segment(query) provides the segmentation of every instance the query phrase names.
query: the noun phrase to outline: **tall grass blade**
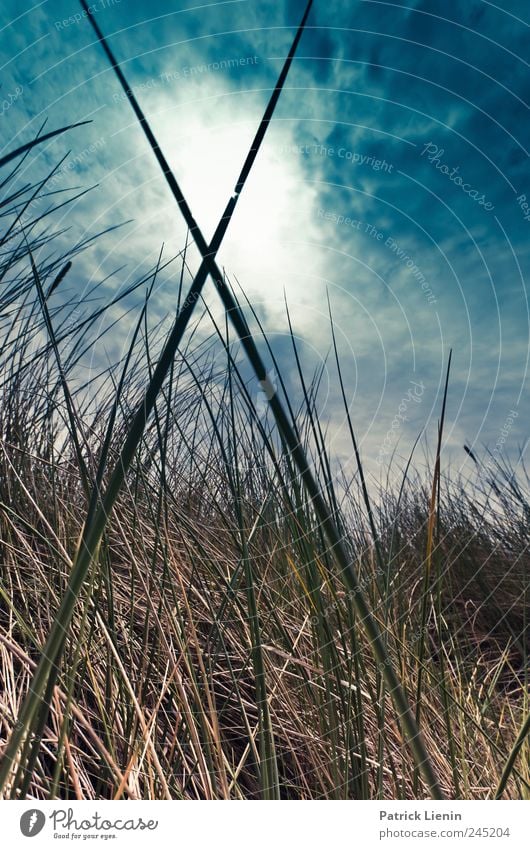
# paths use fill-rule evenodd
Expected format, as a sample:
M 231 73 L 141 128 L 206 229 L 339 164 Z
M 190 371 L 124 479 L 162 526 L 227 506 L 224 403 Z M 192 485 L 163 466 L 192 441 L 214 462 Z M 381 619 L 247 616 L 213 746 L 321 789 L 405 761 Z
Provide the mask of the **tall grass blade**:
M 91 123 L 91 121 L 81 121 L 49 132 L 41 136 L 39 136 L 30 142 L 24 144 L 4 156 L 0 157 L 0 168 L 20 155 L 30 150 L 36 146 L 54 137 L 64 133 L 71 129 Z
M 530 714 L 528 714 L 525 719 L 505 765 L 498 785 L 495 794 L 495 799 L 500 799 L 505 791 L 510 776 L 514 771 L 514 766 L 519 753 L 524 743 L 526 738 L 530 733 Z

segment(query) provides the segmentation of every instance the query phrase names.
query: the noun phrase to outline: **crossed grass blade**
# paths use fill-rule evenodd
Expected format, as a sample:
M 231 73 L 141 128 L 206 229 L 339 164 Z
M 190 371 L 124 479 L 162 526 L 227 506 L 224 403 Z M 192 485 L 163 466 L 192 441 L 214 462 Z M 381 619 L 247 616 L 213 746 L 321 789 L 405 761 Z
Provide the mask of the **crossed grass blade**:
M 409 740 L 418 768 L 434 798 L 443 798 L 443 794 L 404 691 L 391 663 L 379 628 L 360 592 L 358 579 L 335 522 L 312 473 L 302 447 L 277 395 L 268 378 L 267 373 L 243 314 L 232 296 L 215 261 L 215 257 L 227 228 L 246 179 L 249 174 L 271 118 L 307 20 L 312 3 L 308 3 L 292 46 L 236 185 L 235 191 L 228 203 L 209 247 L 206 243 L 176 180 L 160 150 L 158 144 L 117 63 L 85 1 L 80 0 L 142 126 L 200 252 L 203 260 L 179 317 L 182 325 L 175 348 L 175 352 L 208 275 L 211 275 L 227 314 L 230 318 L 250 362 L 267 395 L 277 426 L 287 449 L 294 461 L 322 528 L 327 538 L 348 588 L 353 592 L 357 612 L 370 640 L 371 645 L 402 725 Z
M 175 178 L 137 101 L 85 0 L 80 0 L 143 129 L 203 259 L 170 338 L 170 344 L 175 354 L 208 275 L 212 277 L 226 312 L 231 320 L 256 375 L 267 395 L 277 426 L 287 449 L 293 459 L 347 586 L 354 595 L 356 611 L 369 638 L 376 659 L 411 747 L 417 766 L 434 798 L 443 798 L 442 791 L 407 698 L 390 660 L 380 630 L 361 593 L 357 576 L 334 520 L 311 471 L 302 447 L 277 395 L 268 378 L 267 373 L 243 314 L 232 296 L 215 261 L 216 255 L 271 119 L 312 6 L 311 0 L 308 4 L 289 53 L 232 195 L 216 230 L 210 246 L 207 245 Z

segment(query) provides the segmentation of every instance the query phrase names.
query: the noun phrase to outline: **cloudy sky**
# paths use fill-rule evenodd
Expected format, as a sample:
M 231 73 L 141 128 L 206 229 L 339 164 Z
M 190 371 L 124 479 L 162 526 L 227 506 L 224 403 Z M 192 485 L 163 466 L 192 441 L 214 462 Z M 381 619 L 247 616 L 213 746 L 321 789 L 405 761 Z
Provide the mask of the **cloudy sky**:
M 286 372 L 293 368 L 286 339 L 285 292 L 306 368 L 313 370 L 331 349 L 326 291 L 331 301 L 353 420 L 368 468 L 377 476 L 395 449 L 402 459 L 423 427 L 433 444 L 449 348 L 454 350 L 447 418 L 447 460 L 457 469 L 465 465 L 464 441 L 480 455 L 487 446 L 516 458 L 526 443 L 529 406 L 527 398 L 529 315 L 525 282 L 529 266 L 530 190 L 527 147 L 530 11 L 515 0 L 450 4 L 436 0 L 389 2 L 378 0 L 316 0 L 275 116 L 219 256 L 228 273 L 240 282 L 265 322 Z M 49 129 L 90 117 L 92 123 L 38 149 L 28 167 L 41 175 L 69 151 L 61 176 L 61 186 L 98 186 L 70 207 L 61 224 L 70 228 L 63 238 L 68 241 L 124 221 L 131 223 L 105 237 L 76 263 L 73 284 L 82 289 L 120 269 L 105 285 L 109 293 L 153 267 L 163 241 L 167 256 L 179 252 L 187 233 L 122 91 L 76 0 L 30 1 L 24 13 L 19 2 L 5 0 L 1 36 L 1 149 L 5 151 L 32 138 L 46 117 Z M 195 4 L 160 0 L 94 0 L 93 8 L 206 236 L 211 235 L 228 198 L 303 11 L 304 2 L 247 0 Z M 344 452 L 336 375 L 328 360 L 320 400 L 322 415 L 330 420 L 337 453 Z M 168 275 L 156 306 L 162 316 L 174 307 L 174 278 Z M 117 332 L 108 344 L 121 345 Z

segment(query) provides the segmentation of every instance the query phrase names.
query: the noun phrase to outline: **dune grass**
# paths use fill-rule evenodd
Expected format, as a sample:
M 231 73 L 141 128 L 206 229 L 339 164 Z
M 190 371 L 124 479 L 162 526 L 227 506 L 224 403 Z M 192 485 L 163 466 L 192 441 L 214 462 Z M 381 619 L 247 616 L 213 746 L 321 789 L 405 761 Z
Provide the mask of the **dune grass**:
M 260 401 L 261 388 L 239 361 L 232 333 L 201 306 L 200 322 L 212 330 L 180 348 L 130 465 L 86 583 L 80 588 L 49 698 L 51 712 L 34 730 L 41 747 L 26 750 L 27 768 L 5 786 L 3 795 L 69 798 L 261 798 L 275 788 L 280 798 L 403 798 L 428 795 L 369 644 L 309 498 Z M 294 418 L 298 436 L 359 574 L 360 586 L 384 635 L 386 649 L 407 693 L 421 702 L 421 729 L 445 796 L 493 798 L 498 787 L 512 799 L 529 796 L 528 743 L 523 727 L 528 709 L 526 593 L 528 582 L 527 484 L 497 465 L 475 490 L 440 474 L 435 533 L 431 534 L 432 492 L 410 469 L 401 489 L 372 494 L 370 521 L 359 477 L 341 477 L 326 447 L 316 402 L 318 382 L 305 379 L 295 397 L 304 401 Z M 1 272 L 8 297 L 3 301 L 0 511 L 2 553 L 0 634 L 1 732 L 4 743 L 16 727 L 22 703 L 66 589 L 90 504 L 85 478 L 99 477 L 104 488 L 163 342 L 148 336 L 149 291 L 166 264 L 161 257 L 145 286 L 148 293 L 121 363 L 82 382 L 75 370 L 81 349 L 98 343 L 94 322 L 72 303 L 58 298 L 68 278 L 53 287 L 68 260 L 31 228 L 33 244 L 13 228 Z M 41 303 L 45 293 L 49 320 L 62 329 L 50 345 Z M 276 361 L 279 393 L 286 384 Z M 287 411 L 295 401 L 292 392 L 283 400 Z
M 4 744 L 0 783 L 5 798 L 373 798 L 529 796 L 526 596 L 528 581 L 526 484 L 497 463 L 473 490 L 442 475 L 442 423 L 430 487 L 407 467 L 400 489 L 369 494 L 335 345 L 335 364 L 357 465 L 357 476 L 342 475 L 326 446 L 325 425 L 317 414 L 318 377 L 307 381 L 290 328 L 300 391 L 290 390 L 251 304 L 241 304 L 214 259 L 266 130 L 310 7 L 310 3 L 232 196 L 211 244 L 207 245 L 142 113 L 134 108 L 203 259 L 186 296 L 187 254 L 168 260 L 161 254 L 152 273 L 109 302 L 93 308 L 61 295 L 77 253 L 90 247 L 91 239 L 73 246 L 70 257 L 53 248 L 58 235 L 47 223 L 65 199 L 32 217 L 34 205 L 52 174 L 35 186 L 18 187 L 17 172 L 32 146 L 18 150 L 19 161 L 2 182 L 0 276 L 2 280 L 0 518 L 2 556 L 0 598 L 1 733 Z M 82 379 L 82 354 L 98 348 L 97 322 L 117 301 L 143 289 L 146 293 L 122 360 Z M 181 262 L 177 317 L 163 338 L 153 333 L 148 319 L 155 283 Z M 227 312 L 220 326 L 199 297 L 210 275 Z M 266 365 L 270 360 L 278 376 L 278 388 L 271 385 Z M 239 347 L 248 358 L 252 375 L 235 354 Z M 107 56 L 120 77 L 119 65 L 106 46 Z M 266 394 L 270 413 L 256 401 Z M 330 305 L 330 340 L 335 341 Z

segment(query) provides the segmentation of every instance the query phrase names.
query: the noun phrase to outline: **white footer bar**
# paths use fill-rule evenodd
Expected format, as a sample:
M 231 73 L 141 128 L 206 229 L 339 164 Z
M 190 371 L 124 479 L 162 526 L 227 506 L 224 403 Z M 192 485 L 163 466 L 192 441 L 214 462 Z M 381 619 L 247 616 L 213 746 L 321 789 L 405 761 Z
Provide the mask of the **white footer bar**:
M 0 802 L 0 845 L 7 847 L 32 847 L 36 849 L 76 845 L 123 848 L 208 847 L 212 849 L 272 849 L 321 849 L 355 847 L 444 847 L 458 844 L 473 847 L 508 847 L 518 849 L 530 846 L 529 803 L 516 801 L 400 802 L 354 801 L 349 802 L 297 801 L 265 802 L 121 801 L 75 802 Z

